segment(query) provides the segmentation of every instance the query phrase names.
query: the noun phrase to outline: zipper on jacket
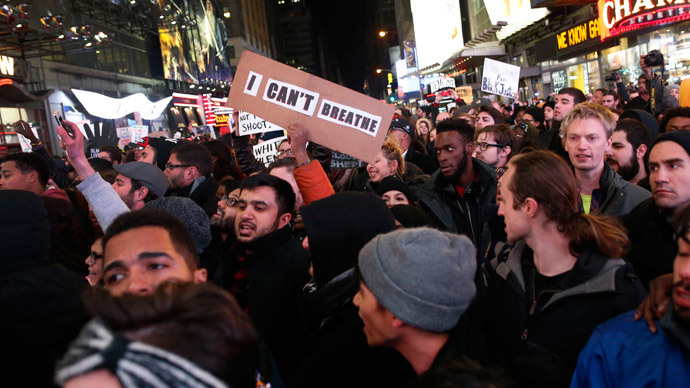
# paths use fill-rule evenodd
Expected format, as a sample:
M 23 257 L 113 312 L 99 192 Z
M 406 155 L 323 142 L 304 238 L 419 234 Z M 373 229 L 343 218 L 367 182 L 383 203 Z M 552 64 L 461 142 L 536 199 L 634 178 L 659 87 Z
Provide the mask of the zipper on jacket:
M 531 289 L 532 287 L 532 303 L 530 308 L 528 312 L 529 316 L 528 321 L 521 336 L 522 341 L 527 340 L 529 327 L 533 321 L 536 310 L 538 300 L 546 293 L 556 293 L 562 290 L 543 290 L 536 296 L 535 285 L 536 269 L 533 269 L 531 274 L 532 278 Z

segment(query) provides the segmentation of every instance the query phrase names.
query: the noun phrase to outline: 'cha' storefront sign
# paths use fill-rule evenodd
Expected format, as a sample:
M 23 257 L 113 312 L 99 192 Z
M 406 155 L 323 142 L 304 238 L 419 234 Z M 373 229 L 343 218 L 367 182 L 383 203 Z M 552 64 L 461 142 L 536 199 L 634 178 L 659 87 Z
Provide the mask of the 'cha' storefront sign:
M 620 34 L 645 27 L 672 22 L 690 19 L 690 12 L 688 12 L 688 0 L 598 0 L 600 35 L 602 41 Z

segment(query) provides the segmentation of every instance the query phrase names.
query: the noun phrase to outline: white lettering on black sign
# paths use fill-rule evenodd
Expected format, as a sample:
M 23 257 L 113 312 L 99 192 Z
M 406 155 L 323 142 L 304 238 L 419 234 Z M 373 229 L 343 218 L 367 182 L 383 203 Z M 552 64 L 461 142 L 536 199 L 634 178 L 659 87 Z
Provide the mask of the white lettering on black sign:
M 434 93 L 442 89 L 446 89 L 450 88 L 454 89 L 456 84 L 455 83 L 455 79 L 451 78 L 443 78 L 438 80 L 434 81 L 430 84 L 430 93 Z
M 263 97 L 264 100 L 275 104 L 298 112 L 307 115 L 312 116 L 316 108 L 319 97 L 319 93 L 314 92 L 286 83 L 271 79 L 270 78 L 267 82 Z
M 376 116 L 349 106 L 323 99 L 321 106 L 318 112 L 317 117 L 325 120 L 355 129 L 370 135 L 376 137 L 381 120 L 381 116 Z

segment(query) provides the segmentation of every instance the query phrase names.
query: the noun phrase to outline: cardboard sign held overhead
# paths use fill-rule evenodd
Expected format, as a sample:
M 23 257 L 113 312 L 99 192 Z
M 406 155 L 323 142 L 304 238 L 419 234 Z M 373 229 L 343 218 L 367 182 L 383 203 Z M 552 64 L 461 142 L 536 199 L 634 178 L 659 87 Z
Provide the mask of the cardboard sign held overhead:
M 388 130 L 394 111 L 393 107 L 370 97 L 283 64 L 245 50 L 241 58 L 227 102 L 227 106 L 251 113 L 285 129 L 292 123 L 300 123 L 310 131 L 310 140 L 334 150 L 347 154 L 371 163 L 379 151 Z
M 520 67 L 487 58 L 485 57 L 481 91 L 513 98 L 518 91 L 518 87 L 520 75 Z

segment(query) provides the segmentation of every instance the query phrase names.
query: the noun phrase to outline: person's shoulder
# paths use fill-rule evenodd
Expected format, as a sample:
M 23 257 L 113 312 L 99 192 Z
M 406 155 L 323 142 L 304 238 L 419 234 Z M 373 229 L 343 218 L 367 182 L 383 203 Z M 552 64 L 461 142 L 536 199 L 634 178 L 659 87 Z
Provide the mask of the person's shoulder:
M 610 345 L 618 345 L 623 346 L 626 344 L 634 344 L 640 341 L 649 341 L 655 334 L 651 333 L 644 320 L 636 321 L 634 318 L 635 310 L 630 310 L 611 319 L 603 323 L 597 328 L 597 332 L 600 342 Z

